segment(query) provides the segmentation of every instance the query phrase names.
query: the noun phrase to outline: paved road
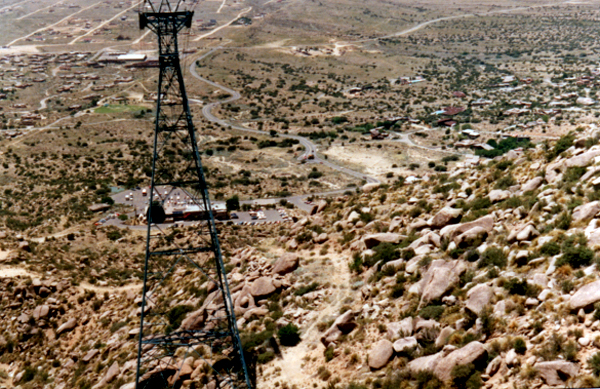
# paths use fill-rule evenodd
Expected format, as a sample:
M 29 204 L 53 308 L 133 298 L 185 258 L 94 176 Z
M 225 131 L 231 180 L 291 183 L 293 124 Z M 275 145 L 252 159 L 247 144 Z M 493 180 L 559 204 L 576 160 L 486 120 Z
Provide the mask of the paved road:
M 190 66 L 190 73 L 198 79 L 230 95 L 228 98 L 221 101 L 207 104 L 203 107 L 202 112 L 206 119 L 212 122 L 220 125 L 238 130 L 256 134 L 270 136 L 269 132 L 257 130 L 238 125 L 232 124 L 225 120 L 217 117 L 212 114 L 212 109 L 221 104 L 233 102 L 241 98 L 240 93 L 234 90 L 204 78 L 199 75 L 196 70 L 196 63 L 211 55 L 216 51 L 222 49 L 222 47 L 217 47 L 197 58 Z M 280 134 L 279 137 L 298 140 L 304 148 L 304 152 L 298 159 L 305 160 L 309 163 L 318 163 L 359 179 L 364 180 L 369 183 L 380 183 L 381 181 L 374 177 L 337 165 L 322 158 L 317 155 L 317 146 L 307 138 L 298 135 Z M 313 155 L 314 159 L 307 159 L 309 155 Z

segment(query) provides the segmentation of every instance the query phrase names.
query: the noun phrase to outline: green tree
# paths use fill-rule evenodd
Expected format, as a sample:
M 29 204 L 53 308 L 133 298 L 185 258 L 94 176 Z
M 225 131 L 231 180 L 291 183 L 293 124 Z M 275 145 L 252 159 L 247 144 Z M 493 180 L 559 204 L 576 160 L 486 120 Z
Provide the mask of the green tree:
M 240 208 L 239 196 L 235 195 L 230 198 L 226 200 L 226 205 L 227 211 L 233 211 L 241 209 Z

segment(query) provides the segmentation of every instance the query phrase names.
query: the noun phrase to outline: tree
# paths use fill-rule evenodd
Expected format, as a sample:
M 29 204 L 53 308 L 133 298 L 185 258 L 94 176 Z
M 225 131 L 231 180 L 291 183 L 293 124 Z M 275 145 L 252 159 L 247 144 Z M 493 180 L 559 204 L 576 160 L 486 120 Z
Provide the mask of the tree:
M 234 196 L 226 200 L 226 205 L 227 211 L 233 211 L 241 209 L 240 208 L 239 196 L 235 195 Z
M 282 345 L 287 346 L 294 346 L 300 342 L 299 329 L 297 326 L 292 323 L 290 323 L 285 326 L 281 327 L 278 332 L 278 336 L 280 341 Z

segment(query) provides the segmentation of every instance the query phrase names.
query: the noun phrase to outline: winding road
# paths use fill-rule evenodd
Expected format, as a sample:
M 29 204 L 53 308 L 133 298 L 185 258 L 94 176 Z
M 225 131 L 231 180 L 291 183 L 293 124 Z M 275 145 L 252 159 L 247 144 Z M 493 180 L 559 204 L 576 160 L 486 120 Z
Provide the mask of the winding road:
M 230 95 L 231 96 L 221 101 L 207 104 L 202 108 L 202 115 L 209 121 L 218 124 L 222 126 L 260 135 L 270 136 L 269 132 L 253 129 L 239 125 L 233 124 L 212 114 L 212 109 L 221 104 L 233 102 L 241 98 L 241 94 L 234 90 L 202 77 L 197 73 L 196 64 L 211 55 L 216 51 L 222 49 L 222 47 L 218 47 L 212 49 L 194 60 L 191 64 L 189 69 L 191 74 L 196 78 Z M 305 160 L 309 163 L 318 163 L 358 179 L 364 180 L 368 183 L 380 183 L 381 181 L 374 177 L 368 176 L 363 173 L 340 166 L 318 156 L 317 152 L 318 150 L 317 146 L 307 138 L 297 135 L 279 134 L 280 137 L 284 138 L 297 140 L 305 148 L 304 152 L 298 159 Z M 309 155 L 315 156 L 313 159 L 307 159 Z M 340 191 L 334 191 L 336 194 Z

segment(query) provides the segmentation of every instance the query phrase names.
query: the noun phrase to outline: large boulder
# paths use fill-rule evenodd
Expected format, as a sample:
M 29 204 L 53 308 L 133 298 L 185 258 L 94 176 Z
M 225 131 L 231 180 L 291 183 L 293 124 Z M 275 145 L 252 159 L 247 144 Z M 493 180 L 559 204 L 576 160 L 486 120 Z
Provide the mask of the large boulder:
M 337 318 L 331 326 L 324 334 L 321 338 L 321 342 L 323 343 L 325 347 L 329 347 L 333 343 L 337 341 L 341 335 L 350 333 L 356 326 L 354 319 L 355 315 L 354 315 L 353 311 L 349 310 L 344 313 Z
M 271 277 L 260 277 L 254 281 L 251 287 L 250 292 L 254 298 L 266 297 L 276 291 L 276 287 L 274 286 L 273 281 Z
M 543 178 L 538 176 L 528 181 L 521 187 L 521 191 L 524 193 L 533 191 L 540 187 L 543 182 Z
M 572 215 L 572 220 L 574 223 L 577 222 L 592 219 L 600 210 L 600 201 L 594 201 L 579 206 L 574 209 Z
M 75 318 L 71 318 L 64 323 L 60 326 L 58 328 L 56 331 L 56 334 L 59 335 L 64 332 L 70 331 L 74 329 L 75 328 L 77 324 L 77 320 Z
M 511 242 L 515 240 L 519 241 L 529 241 L 540 235 L 540 232 L 536 229 L 532 223 L 527 223 L 524 227 L 520 228 L 516 228 L 511 232 L 507 238 L 507 242 Z
M 369 193 L 376 190 L 380 187 L 381 184 L 379 183 L 368 183 L 362 186 L 362 192 L 365 193 Z
M 470 247 L 477 243 L 481 243 L 486 239 L 488 235 L 488 231 L 482 227 L 476 226 L 456 237 L 454 241 L 458 247 Z
M 540 362 L 535 364 L 534 366 L 538 371 L 541 378 L 550 386 L 560 386 L 564 387 L 569 379 L 576 377 L 579 371 L 579 365 L 575 363 L 571 362 L 557 360 L 557 361 Z
M 407 368 L 413 373 L 417 373 L 421 371 L 428 371 L 433 372 L 436 367 L 441 360 L 452 351 L 457 348 L 449 345 L 445 346 L 443 350 L 435 354 L 417 358 L 408 363 Z
M 386 366 L 392 356 L 394 352 L 393 344 L 389 340 L 385 339 L 382 339 L 376 343 L 372 346 L 371 350 L 368 355 L 368 363 L 370 368 L 374 370 L 380 369 Z
M 420 238 L 411 243 L 409 247 L 415 250 L 420 247 L 426 245 L 432 245 L 436 247 L 440 247 L 441 243 L 441 241 L 439 235 L 434 232 L 429 232 Z
M 511 192 L 506 190 L 493 190 L 489 192 L 488 196 L 491 202 L 494 203 L 508 199 L 511 195 Z
M 471 222 L 461 224 L 451 225 L 445 227 L 440 230 L 440 234 L 441 238 L 446 238 L 451 240 L 463 233 L 475 227 L 481 227 L 485 229 L 488 233 L 493 230 L 494 224 L 494 217 L 491 215 L 487 215 Z
M 372 248 L 382 243 L 389 243 L 398 244 L 404 236 L 396 233 L 377 233 L 373 234 L 366 235 L 363 239 L 365 244 L 368 249 Z
M 112 382 L 118 375 L 120 372 L 120 367 L 117 361 L 115 361 L 110 367 L 107 372 L 104 378 L 105 382 L 108 383 Z
M 35 320 L 37 320 L 45 318 L 49 314 L 50 308 L 49 306 L 44 304 L 36 307 L 33 312 L 32 315 Z
M 442 381 L 446 381 L 451 379 L 451 375 L 452 369 L 456 366 L 464 365 L 472 363 L 477 364 L 484 362 L 487 357 L 487 352 L 483 344 L 477 341 L 473 341 L 463 347 L 452 352 L 443 358 L 436 366 L 433 373 Z
M 421 304 L 436 300 L 440 298 L 455 285 L 458 284 L 460 275 L 466 270 L 465 264 L 461 261 L 457 260 L 452 261 L 434 260 L 425 274 L 421 282 Z
M 275 264 L 273 269 L 273 273 L 283 275 L 292 272 L 298 268 L 299 264 L 299 258 L 297 255 L 289 253 L 285 253 L 277 260 Z
M 398 338 L 403 337 L 411 336 L 413 332 L 414 328 L 413 323 L 413 319 L 410 317 L 408 317 L 399 322 L 392 322 L 387 325 L 387 335 L 390 340 L 394 340 Z
M 489 304 L 493 295 L 493 291 L 491 287 L 485 284 L 480 284 L 468 290 L 467 296 L 467 300 L 464 308 L 478 316 L 481 312 L 485 306 Z
M 395 351 L 395 352 L 399 353 L 413 349 L 415 349 L 418 345 L 417 339 L 414 337 L 405 337 L 407 338 L 402 338 L 397 340 L 393 343 L 393 347 Z
M 462 213 L 462 209 L 457 209 L 450 207 L 444 207 L 433 217 L 428 221 L 428 225 L 433 228 L 441 228 L 446 226 L 457 221 L 461 217 Z
M 564 164 L 567 168 L 570 167 L 583 167 L 591 164 L 595 157 L 600 156 L 600 149 L 596 148 L 593 148 L 588 151 L 578 155 L 570 158 L 565 161 Z
M 577 310 L 591 306 L 600 300 L 600 280 L 585 285 L 575 292 L 570 298 L 569 305 L 572 310 Z

